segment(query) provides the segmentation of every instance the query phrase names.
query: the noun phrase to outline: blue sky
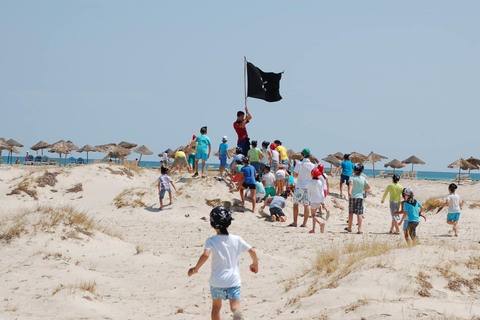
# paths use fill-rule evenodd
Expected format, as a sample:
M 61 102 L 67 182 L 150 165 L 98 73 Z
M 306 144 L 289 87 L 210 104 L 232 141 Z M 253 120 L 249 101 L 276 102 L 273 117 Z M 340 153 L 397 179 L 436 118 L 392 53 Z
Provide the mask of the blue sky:
M 62 139 L 71 140 L 78 146 L 127 141 L 148 146 L 156 153 L 141 159 L 154 161 L 162 150 L 186 144 L 194 133 L 206 124 L 215 151 L 223 135 L 228 135 L 230 147 L 237 143 L 233 126 L 237 111 L 244 108 L 244 57 L 265 71 L 284 72 L 280 90 L 284 100 L 274 103 L 248 98 L 248 104 L 254 120 L 247 126 L 251 138 L 259 141 L 280 139 L 288 149 L 300 150 L 308 146 L 318 158 L 337 152 L 377 153 L 401 160 L 416 155 L 427 163 L 417 170 L 447 171 L 446 166 L 459 158 L 480 157 L 480 1 L 388 1 L 47 1 L 0 1 L 0 44 L 0 137 L 12 138 L 24 144 L 23 153 L 40 140 L 52 143 Z

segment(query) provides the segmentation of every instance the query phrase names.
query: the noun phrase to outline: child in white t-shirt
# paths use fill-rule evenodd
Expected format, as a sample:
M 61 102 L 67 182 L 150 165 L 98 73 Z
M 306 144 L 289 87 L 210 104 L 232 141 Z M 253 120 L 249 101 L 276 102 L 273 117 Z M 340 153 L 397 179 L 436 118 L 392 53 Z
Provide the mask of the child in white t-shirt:
M 324 205 L 325 197 L 324 190 L 324 186 L 322 182 L 319 178 L 322 174 L 318 168 L 314 168 L 311 172 L 312 180 L 308 181 L 307 188 L 308 197 L 310 204 L 311 215 L 313 222 L 313 228 L 308 233 L 315 233 L 315 223 L 318 223 L 320 226 L 320 232 L 323 233 L 324 231 L 325 223 L 319 221 L 316 217 L 316 213 L 317 209 L 321 209 L 323 207 L 326 209 Z
M 250 255 L 253 263 L 250 266 L 250 272 L 258 273 L 258 260 L 255 250 L 239 236 L 229 234 L 227 230 L 233 219 L 228 208 L 222 207 L 216 207 L 210 213 L 210 223 L 217 233 L 216 235 L 207 239 L 204 252 L 200 257 L 195 267 L 188 269 L 188 276 L 196 274 L 212 253 L 210 285 L 210 289 L 212 297 L 212 306 L 211 319 L 220 319 L 220 313 L 222 305 L 222 300 L 229 300 L 231 309 L 234 314 L 233 320 L 244 319 L 243 314 L 243 310 L 240 304 L 241 287 L 241 283 L 239 267 L 239 259 L 241 252 L 247 251 Z
M 437 215 L 443 207 L 448 206 L 447 223 L 453 226 L 453 230 L 455 237 L 458 237 L 458 224 L 460 215 L 460 211 L 462 208 L 463 203 L 459 195 L 455 194 L 455 190 L 459 187 L 454 183 L 451 183 L 448 188 L 450 193 L 446 196 L 446 200 L 444 204 L 437 209 Z
M 271 172 L 271 168 L 269 165 L 265 165 L 264 170 L 264 174 L 262 178 L 262 181 L 264 185 L 265 192 L 265 196 L 263 200 L 264 200 L 269 196 L 273 197 L 276 195 L 275 188 L 275 177 L 273 173 Z

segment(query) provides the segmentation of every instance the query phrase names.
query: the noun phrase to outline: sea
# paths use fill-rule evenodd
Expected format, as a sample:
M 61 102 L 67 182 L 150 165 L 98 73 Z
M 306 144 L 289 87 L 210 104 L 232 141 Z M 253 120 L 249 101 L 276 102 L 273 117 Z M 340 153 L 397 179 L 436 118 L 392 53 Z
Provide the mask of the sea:
M 458 171 L 450 172 L 426 171 L 417 171 L 417 178 L 427 180 L 454 180 L 458 173 Z M 143 161 L 141 161 L 139 166 L 147 168 L 160 167 L 160 161 Z M 476 172 L 470 172 L 470 178 L 474 181 L 480 181 L 480 173 Z M 373 169 L 365 169 L 364 172 L 368 177 L 373 177 Z M 219 168 L 219 163 L 207 163 L 207 168 L 210 167 Z M 14 163 L 18 157 L 22 166 L 25 158 L 23 157 L 19 157 L 13 156 L 13 161 Z M 7 164 L 8 158 L 7 156 L 2 156 L 3 165 Z M 376 169 L 375 172 L 377 176 L 380 171 L 384 171 L 387 173 L 394 170 L 381 170 Z M 100 159 L 89 159 L 88 163 L 93 163 L 94 161 Z M 404 172 L 401 170 L 395 170 L 395 173 L 401 174 Z M 464 175 L 468 174 L 468 171 L 462 171 L 461 174 Z M 58 165 L 59 158 L 54 158 Z M 331 167 L 327 164 L 325 167 L 327 169 Z M 67 165 L 69 161 L 67 157 Z M 62 163 L 64 161 L 66 161 L 62 158 Z M 86 163 L 86 159 L 84 158 L 84 159 Z

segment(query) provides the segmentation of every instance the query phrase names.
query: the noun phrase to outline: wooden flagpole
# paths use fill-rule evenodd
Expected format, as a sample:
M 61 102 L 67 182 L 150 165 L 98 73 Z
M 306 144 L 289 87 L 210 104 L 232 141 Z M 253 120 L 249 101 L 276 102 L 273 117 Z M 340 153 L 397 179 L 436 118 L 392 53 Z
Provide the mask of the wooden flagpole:
M 247 107 L 247 97 L 246 80 L 247 65 L 247 61 L 245 55 L 244 57 L 244 86 L 245 102 L 245 107 Z

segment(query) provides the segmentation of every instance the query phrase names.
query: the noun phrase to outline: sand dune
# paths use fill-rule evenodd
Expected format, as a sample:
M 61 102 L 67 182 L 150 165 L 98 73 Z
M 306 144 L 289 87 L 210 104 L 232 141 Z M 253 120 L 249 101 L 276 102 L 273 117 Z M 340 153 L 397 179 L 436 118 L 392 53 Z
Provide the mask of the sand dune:
M 174 203 L 159 213 L 156 183 L 159 171 L 104 164 L 62 168 L 47 168 L 16 166 L 0 166 L 0 245 L 2 258 L 0 262 L 0 319 L 206 319 L 210 317 L 209 262 L 194 277 L 187 277 L 187 269 L 194 265 L 202 251 L 205 239 L 214 234 L 209 224 L 200 218 L 208 216 L 213 204 L 228 202 L 233 205 L 235 220 L 229 230 L 241 236 L 257 249 L 261 269 L 257 275 L 248 271 L 249 258 L 246 254 L 241 261 L 242 277 L 242 302 L 247 319 L 477 319 L 480 315 L 480 245 L 478 235 L 480 216 L 480 184 L 475 182 L 460 185 L 458 192 L 464 201 L 458 238 L 452 237 L 445 222 L 446 210 L 437 215 L 429 212 L 419 228 L 420 245 L 408 249 L 402 236 L 389 234 L 390 216 L 387 203 L 380 203 L 383 192 L 390 181 L 383 179 L 369 179 L 373 191 L 366 201 L 364 235 L 345 234 L 348 201 L 331 196 L 326 199 L 332 213 L 324 234 L 308 234 L 309 228 L 289 228 L 285 226 L 292 218 L 292 203 L 288 200 L 287 223 L 272 223 L 258 212 L 252 213 L 250 203 L 244 208 L 236 206 L 240 195 L 229 193 L 227 185 L 210 177 L 206 179 L 191 179 L 187 173 L 171 175 L 181 193 L 174 196 Z M 414 188 L 417 199 L 423 202 L 430 198 L 446 196 L 448 181 L 403 180 L 401 185 Z M 338 177 L 330 179 L 333 193 L 338 193 Z M 226 303 L 221 318 L 231 319 Z

